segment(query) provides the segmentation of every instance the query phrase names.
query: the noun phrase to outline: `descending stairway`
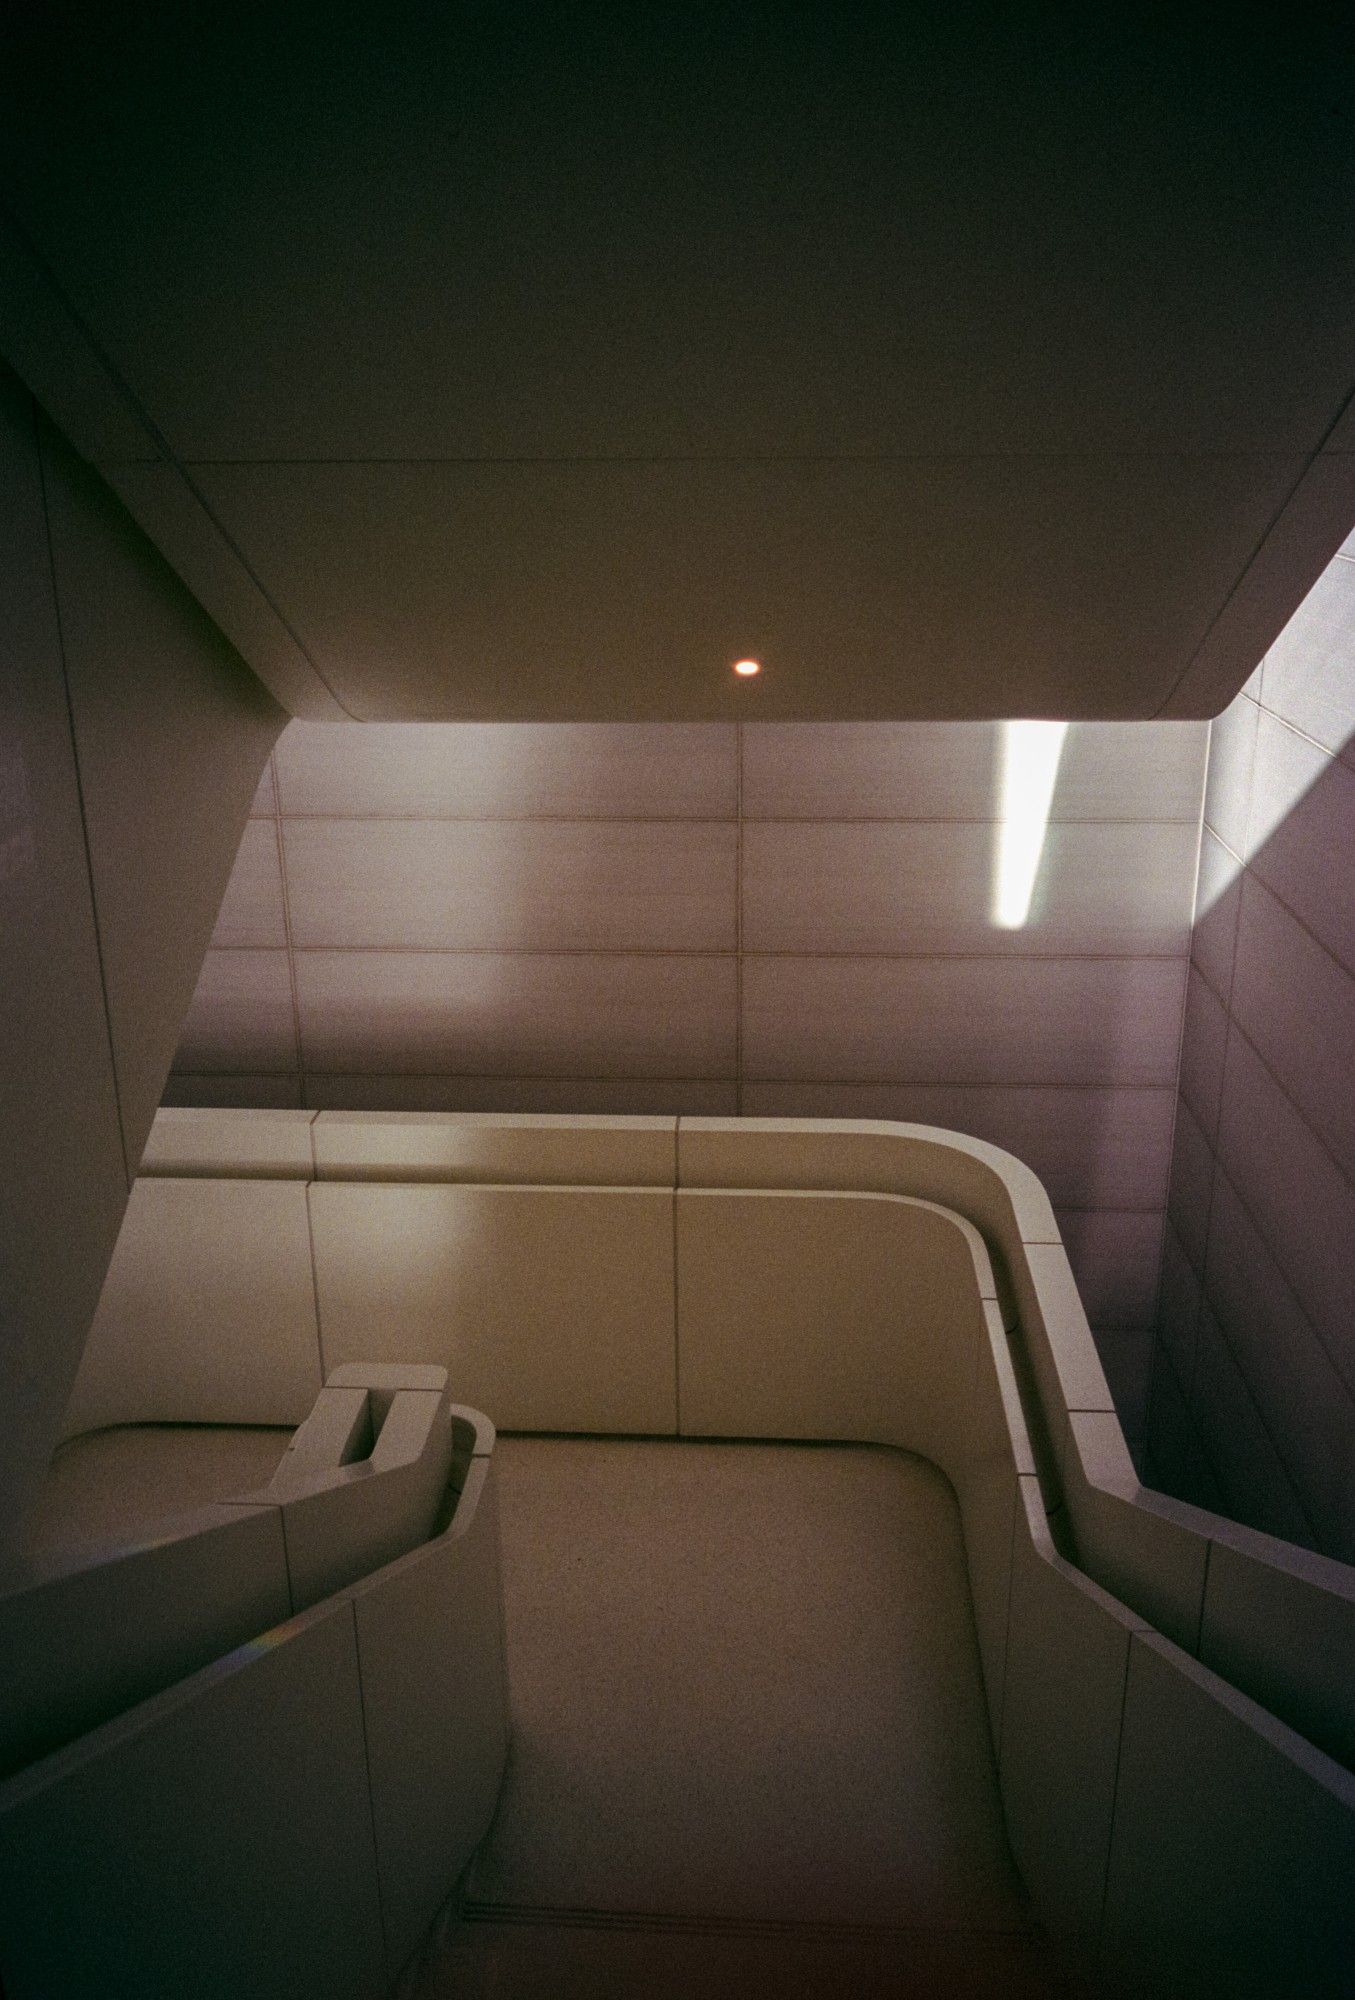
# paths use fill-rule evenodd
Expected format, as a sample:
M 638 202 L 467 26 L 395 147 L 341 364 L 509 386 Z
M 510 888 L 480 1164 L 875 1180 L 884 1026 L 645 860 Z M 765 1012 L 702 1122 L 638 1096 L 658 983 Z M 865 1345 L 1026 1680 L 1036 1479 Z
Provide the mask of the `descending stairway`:
M 416 1989 L 429 2000 L 1050 2000 L 1066 1991 L 1039 1940 L 1014 1936 L 895 1932 L 882 1928 L 837 1931 L 809 1926 L 680 1925 L 659 1920 L 637 1923 L 541 1912 L 505 1921 L 474 1910 L 443 1946 Z
M 184 1113 L 143 1169 L 69 1410 L 56 1484 L 104 1520 L 101 1426 L 287 1425 L 348 1411 L 318 1496 L 238 1495 L 199 1527 L 0 1595 L 26 1680 L 0 1798 L 8 1991 L 181 2000 L 177 1938 L 214 1941 L 194 1976 L 202 2000 L 371 2000 L 398 1979 L 420 2000 L 456 1992 L 815 1991 L 1015 1991 L 1057 1983 L 1030 1912 L 1106 2000 L 1350 1998 L 1355 1823 L 1352 1572 L 1139 1487 L 1044 1191 L 1020 1163 L 960 1134 L 865 1122 L 406 1118 L 281 1113 L 245 1127 Z M 502 1458 L 515 1759 L 508 1772 L 494 1424 L 462 1408 L 455 1510 L 431 1459 L 417 1513 L 388 1544 L 374 1446 L 378 1387 L 342 1380 L 374 1341 L 382 1369 L 430 1370 L 522 1433 Z M 368 1479 L 347 1455 L 355 1389 L 373 1441 L 373 1479 L 339 1590 L 309 1562 L 285 1508 L 351 1506 Z M 471 1861 L 457 1926 L 430 1944 L 427 1926 Z M 66 1976 L 98 1941 L 94 1978 Z
M 1062 1991 L 1011 1861 L 1003 1830 L 957 1513 L 947 1482 L 918 1458 L 877 1448 L 504 1438 L 498 1443 L 505 1596 L 515 1738 L 500 1808 L 456 1919 L 430 1948 L 407 1990 L 419 2000 L 498 1996 L 928 1994 L 1039 1996 Z

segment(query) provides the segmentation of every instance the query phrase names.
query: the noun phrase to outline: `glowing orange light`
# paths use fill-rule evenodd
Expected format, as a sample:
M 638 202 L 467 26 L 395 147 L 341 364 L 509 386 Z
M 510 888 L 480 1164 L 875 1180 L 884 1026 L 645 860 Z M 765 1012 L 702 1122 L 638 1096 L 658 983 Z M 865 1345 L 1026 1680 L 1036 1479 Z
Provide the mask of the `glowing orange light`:
M 749 678 L 758 675 L 761 671 L 761 665 L 759 661 L 752 659 L 740 659 L 733 664 L 733 671 L 737 677 Z

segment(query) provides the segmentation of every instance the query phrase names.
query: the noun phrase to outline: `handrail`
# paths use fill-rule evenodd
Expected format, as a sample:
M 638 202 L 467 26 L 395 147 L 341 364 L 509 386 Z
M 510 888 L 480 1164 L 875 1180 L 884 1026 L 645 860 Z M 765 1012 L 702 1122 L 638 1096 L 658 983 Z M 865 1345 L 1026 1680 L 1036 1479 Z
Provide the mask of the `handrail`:
M 412 1361 L 457 1355 L 511 1402 L 529 1377 L 543 1428 L 627 1429 L 624 1412 L 670 1405 L 666 1420 L 629 1426 L 693 1434 L 867 1436 L 934 1456 L 957 1490 L 1003 1801 L 1017 1863 L 1049 1928 L 1132 1981 L 1167 1949 L 1177 1970 L 1200 1948 L 1190 1990 L 1245 1990 L 1257 1966 L 1275 1973 L 1267 1992 L 1336 1993 L 1355 1952 L 1355 1778 L 1332 1753 L 1348 1751 L 1355 1572 L 1142 1488 L 1136 1478 L 1048 1200 L 1034 1174 L 999 1149 L 936 1128 L 860 1121 L 378 1117 L 302 1113 L 314 1170 L 275 1181 L 278 1204 L 304 1203 L 313 1300 L 335 1356 L 384 1317 L 388 1352 Z M 607 1370 L 629 1361 L 624 1313 L 596 1352 L 584 1320 L 632 1260 L 644 1264 L 644 1367 L 597 1424 L 558 1416 L 609 1395 Z M 533 1259 L 547 1267 L 533 1298 L 544 1311 L 552 1284 L 565 1302 L 546 1346 L 521 1314 L 495 1317 L 496 1288 L 468 1295 L 493 1337 L 466 1349 L 452 1298 L 479 1257 L 500 1288 Z M 213 1179 L 201 1129 L 192 1148 L 202 1204 L 235 1214 L 230 1171 Z M 835 1254 L 834 1327 L 806 1317 L 802 1304 Z M 875 1263 L 868 1297 L 840 1240 L 855 1230 Z M 777 1400 L 778 1382 L 794 1376 L 804 1407 Z M 1206 1858 L 1210 1893 L 1195 1893 Z
M 1145 1487 L 1134 1468 L 1047 1194 L 1035 1174 L 1012 1154 L 968 1135 L 893 1121 L 738 1118 L 164 1110 L 158 1115 L 141 1172 L 154 1177 L 249 1174 L 311 1181 L 661 1187 L 678 1192 L 739 1187 L 909 1194 L 948 1207 L 976 1226 L 987 1245 L 1036 1440 L 1048 1439 L 1050 1499 L 1065 1509 L 1066 1545 L 1081 1567 L 1151 1624 L 1339 1761 L 1355 1767 L 1355 1569 Z
M 812 1184 L 892 1189 L 944 1203 L 976 1225 L 993 1258 L 1005 1326 L 1026 1366 L 1035 1429 L 1047 1429 L 1072 1546 L 1081 1567 L 1153 1625 L 1341 1762 L 1355 1767 L 1355 1569 L 1142 1486 L 1134 1468 L 1048 1198 L 1031 1169 L 997 1147 L 935 1128 L 887 1122 L 682 1119 L 679 1128 L 680 1185 L 764 1186 Z
M 508 1727 L 491 1423 L 474 1409 L 452 1406 L 453 1451 L 448 1497 L 426 1539 L 298 1613 L 252 1625 L 245 1640 L 187 1668 L 0 1782 L 0 1978 L 15 2000 L 102 2000 L 111 1993 L 175 2000 L 185 1993 L 286 1994 L 289 2000 L 358 2000 L 388 1989 L 416 1950 L 486 1831 L 503 1777 Z M 272 1521 L 281 1539 L 278 1507 L 239 1516 Z
M 5 1691 L 0 1741 L 1 1779 L 402 1555 L 432 1535 L 448 1489 L 458 1493 L 487 1420 L 450 1402 L 445 1368 L 376 1366 L 334 1370 L 268 1486 L 254 1493 L 228 1496 L 165 1520 L 154 1534 L 120 1549 L 92 1547 L 23 1564 L 0 1584 L 0 1649 Z M 359 1422 L 366 1429 L 361 1457 L 350 1449 Z

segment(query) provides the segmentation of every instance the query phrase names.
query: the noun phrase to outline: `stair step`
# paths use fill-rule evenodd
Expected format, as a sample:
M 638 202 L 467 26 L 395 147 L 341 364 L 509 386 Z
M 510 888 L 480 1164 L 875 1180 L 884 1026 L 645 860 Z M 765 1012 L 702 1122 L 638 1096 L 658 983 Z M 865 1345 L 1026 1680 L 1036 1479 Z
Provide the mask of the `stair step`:
M 1053 2000 L 1069 1991 L 1046 1943 L 1025 1932 L 945 1932 L 620 1916 L 597 1912 L 532 1911 L 468 1905 L 426 1960 L 415 1990 L 419 2000 L 631 2000 L 852 2000 Z

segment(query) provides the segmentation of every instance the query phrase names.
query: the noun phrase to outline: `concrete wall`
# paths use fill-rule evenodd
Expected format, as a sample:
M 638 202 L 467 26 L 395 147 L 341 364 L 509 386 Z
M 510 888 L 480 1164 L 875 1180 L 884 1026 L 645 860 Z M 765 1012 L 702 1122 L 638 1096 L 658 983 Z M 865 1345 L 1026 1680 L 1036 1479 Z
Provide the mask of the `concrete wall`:
M 0 373 L 0 528 L 5 540 L 5 588 L 0 606 L 0 1398 L 6 1410 L 6 1448 L 0 1456 L 0 1547 L 11 1537 L 53 1445 L 133 1179 L 260 772 L 283 718 L 97 478 L 63 444 L 12 377 Z
M 1351 1284 L 1355 1242 L 1355 537 L 1329 568 L 1239 698 L 1212 726 L 1150 1426 L 1153 1474 L 1171 1489 L 1194 1494 L 1251 1524 L 1348 1561 L 1355 1560 L 1355 1322 Z
M 1017 1151 L 1048 1185 L 1131 1436 L 1141 1431 L 1164 1207 L 1205 743 L 1203 724 L 1075 724 L 1065 741 L 1029 921 L 1003 930 L 991 915 L 1007 739 L 1003 724 L 526 726 L 290 724 L 255 805 L 176 1061 L 168 1102 L 345 1107 L 897 1117 L 956 1127 Z

